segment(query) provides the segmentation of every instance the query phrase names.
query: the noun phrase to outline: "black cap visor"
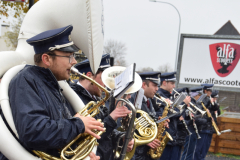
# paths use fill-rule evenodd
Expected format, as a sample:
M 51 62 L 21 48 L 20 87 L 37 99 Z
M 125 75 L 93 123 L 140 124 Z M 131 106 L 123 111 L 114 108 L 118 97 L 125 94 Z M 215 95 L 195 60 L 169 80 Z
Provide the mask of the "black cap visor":
M 159 86 L 160 85 L 160 81 L 158 80 L 149 80 L 152 82 L 158 85 Z
M 74 43 L 73 45 L 66 47 L 58 49 L 57 50 L 65 52 L 78 52 L 80 50 Z

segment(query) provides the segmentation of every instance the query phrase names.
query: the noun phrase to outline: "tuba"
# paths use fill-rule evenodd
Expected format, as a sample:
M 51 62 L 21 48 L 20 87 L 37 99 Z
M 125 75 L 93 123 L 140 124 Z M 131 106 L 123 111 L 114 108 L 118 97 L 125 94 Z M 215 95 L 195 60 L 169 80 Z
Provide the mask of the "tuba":
M 44 31 L 52 29 L 58 28 L 72 24 L 74 28 L 72 32 L 71 38 L 75 43 L 84 53 L 88 58 L 90 62 L 92 70 L 95 74 L 100 63 L 103 50 L 103 37 L 104 31 L 102 1 L 92 0 L 78 1 L 80 0 L 73 0 L 70 2 L 67 0 L 41 0 L 34 5 L 25 16 L 19 33 L 17 47 L 15 51 L 4 51 L 0 52 L 1 56 L 0 63 L 0 77 L 5 73 L 1 83 L 0 97 L 1 107 L 7 122 L 18 139 L 18 136 L 13 119 L 8 98 L 8 87 L 10 80 L 25 66 L 21 63 L 34 64 L 33 60 L 34 52 L 33 47 L 27 44 L 26 40 Z M 21 159 L 30 160 L 39 159 L 31 154 L 25 149 L 20 144 L 9 131 L 1 118 L 0 119 L 0 125 L 1 131 L 0 142 L 1 140 L 0 150 L 7 158 L 16 160 Z M 81 100 L 73 90 L 68 85 L 65 81 L 59 81 L 59 85 L 64 89 L 63 94 L 71 104 L 76 112 L 80 110 L 85 106 Z M 63 16 L 62 11 L 67 10 L 67 11 Z M 13 149 L 16 154 L 11 154 Z M 46 12 L 41 12 L 44 8 Z M 94 146 L 94 150 L 96 150 L 96 146 Z M 7 146 L 3 144 L 8 144 L 8 148 Z
M 173 139 L 169 133 L 167 132 L 166 131 L 164 137 L 163 134 L 165 130 L 164 122 L 166 121 L 164 121 L 158 124 L 158 131 L 156 139 L 157 138 L 161 142 L 159 147 L 157 149 L 153 149 L 151 148 L 148 153 L 153 159 L 160 158 L 163 152 L 163 151 L 167 144 L 169 140 L 173 141 Z M 163 112 L 162 117 L 163 118 L 167 116 L 168 114 L 169 109 L 169 105 L 164 98 L 162 98 L 159 94 L 155 94 L 154 98 L 158 99 L 166 104 L 166 105 Z

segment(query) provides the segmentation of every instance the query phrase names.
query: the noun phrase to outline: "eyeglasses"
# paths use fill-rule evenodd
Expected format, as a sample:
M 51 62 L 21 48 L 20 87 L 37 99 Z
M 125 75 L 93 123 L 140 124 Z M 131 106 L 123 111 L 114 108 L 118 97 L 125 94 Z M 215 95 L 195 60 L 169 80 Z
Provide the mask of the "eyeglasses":
M 60 57 L 65 57 L 69 58 L 69 63 L 73 63 L 72 62 L 75 57 L 76 60 L 76 56 L 74 52 L 72 55 L 68 56 L 64 56 L 52 54 L 49 54 L 47 55 Z

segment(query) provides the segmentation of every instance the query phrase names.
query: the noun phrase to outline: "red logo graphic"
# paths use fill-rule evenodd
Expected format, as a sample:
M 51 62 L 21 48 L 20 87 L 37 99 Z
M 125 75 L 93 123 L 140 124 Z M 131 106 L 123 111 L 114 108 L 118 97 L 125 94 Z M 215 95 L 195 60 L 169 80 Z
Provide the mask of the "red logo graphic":
M 229 43 L 225 42 L 227 43 L 218 43 L 209 45 L 211 58 L 214 69 L 218 76 L 223 77 L 225 77 L 229 75 L 233 70 L 237 64 L 240 58 L 240 46 L 239 44 Z

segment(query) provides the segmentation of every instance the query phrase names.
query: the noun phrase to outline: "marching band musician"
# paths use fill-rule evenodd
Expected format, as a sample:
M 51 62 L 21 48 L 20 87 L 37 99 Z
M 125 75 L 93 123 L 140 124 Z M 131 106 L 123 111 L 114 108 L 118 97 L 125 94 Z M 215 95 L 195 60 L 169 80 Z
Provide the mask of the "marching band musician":
M 36 150 L 45 152 L 53 156 L 60 157 L 58 148 L 59 149 L 64 147 L 81 133 L 87 133 L 99 139 L 101 137 L 92 132 L 93 128 L 104 132 L 103 124 L 90 117 L 84 117 L 75 113 L 71 105 L 62 94 L 62 90 L 57 82 L 60 80 L 66 80 L 70 78 L 70 69 L 76 62 L 74 53 L 80 49 L 69 39 L 74 26 L 70 25 L 65 27 L 46 31 L 39 34 L 27 40 L 28 43 L 34 47 L 35 54 L 34 57 L 35 66 L 26 65 L 24 69 L 19 72 L 12 80 L 9 87 L 9 95 L 13 118 L 18 132 L 20 142 L 29 150 Z M 100 158 L 91 152 L 90 156 L 91 160 L 99 159 Z
M 189 114 L 188 110 L 187 109 L 188 115 L 186 118 L 186 120 L 190 120 L 191 119 L 190 116 L 194 117 L 193 118 L 193 121 L 191 121 L 188 123 L 188 127 L 190 131 L 192 134 L 187 136 L 185 142 L 184 146 L 184 150 L 182 154 L 181 160 L 192 160 L 194 155 L 194 151 L 196 146 L 198 137 L 199 135 L 197 128 L 195 128 L 193 123 L 197 124 L 196 125 L 195 127 L 196 127 L 203 124 L 207 123 L 207 119 L 209 121 L 211 121 L 211 118 L 207 118 L 195 117 L 193 116 L 200 115 L 200 113 L 194 114 L 190 112 Z M 196 103 L 199 98 L 202 94 L 202 92 L 203 86 L 199 86 L 201 87 L 190 88 L 191 102 L 195 105 L 202 110 L 203 110 L 203 107 L 201 105 L 201 104 Z
M 179 115 L 170 118 L 169 128 L 166 129 L 167 132 L 172 136 L 173 140 L 174 141 L 169 141 L 164 150 L 160 158 L 160 160 L 179 160 L 181 156 L 181 148 L 184 143 L 182 141 L 183 137 L 185 140 L 185 133 L 184 128 L 185 128 L 182 123 L 181 120 L 184 120 L 183 116 L 179 116 Z M 170 72 L 166 73 L 163 73 L 160 78 L 161 78 L 161 85 L 158 91 L 157 92 L 159 95 L 172 101 L 173 101 L 173 97 L 171 93 L 175 87 L 176 78 L 175 76 L 176 72 Z M 157 116 L 161 116 L 164 108 L 162 107 L 161 107 L 155 112 L 157 112 Z M 184 100 L 184 102 L 187 106 L 188 105 L 191 99 L 188 95 Z
M 117 141 L 118 135 L 122 133 L 120 132 L 115 129 L 117 125 L 116 120 L 120 117 L 124 117 L 128 115 L 126 114 L 132 113 L 125 106 L 117 107 L 109 114 L 108 108 L 104 106 L 101 106 L 99 110 L 101 111 L 96 115 L 95 119 L 101 119 L 104 123 L 105 129 L 106 127 L 106 132 L 101 135 L 101 139 L 98 140 L 99 145 L 97 149 L 97 155 L 101 157 L 99 158 L 103 160 L 108 160 L 112 159 L 113 155 L 114 143 L 118 142 Z M 93 101 L 97 102 L 101 96 L 102 93 L 96 85 L 94 85 L 88 80 L 81 76 L 77 82 L 78 83 L 71 83 L 70 85 L 71 87 L 83 101 L 85 105 L 91 101 Z M 102 81 L 101 76 L 103 71 L 109 67 L 110 67 L 110 54 L 106 54 L 102 56 L 102 60 L 101 61 L 100 66 L 96 74 L 93 74 L 91 70 L 89 60 L 87 59 L 75 65 L 75 68 L 80 72 L 85 74 L 89 77 L 94 80 L 101 85 L 105 87 Z M 128 148 L 132 148 L 134 146 L 133 145 L 130 141 Z
M 146 112 L 154 119 L 156 119 L 156 114 L 152 104 L 150 98 L 153 98 L 156 93 L 158 89 L 158 84 L 159 86 L 160 81 L 159 77 L 161 73 L 159 72 L 142 72 L 144 73 L 139 73 L 139 74 L 143 81 L 142 84 L 142 88 L 144 91 L 144 96 L 142 101 L 141 110 L 145 111 Z M 132 159 L 133 160 L 152 160 L 151 156 L 146 153 L 149 151 L 150 147 L 154 149 L 160 146 L 160 141 L 157 139 L 156 139 L 151 142 L 151 143 L 137 147 L 134 155 Z M 136 96 L 136 93 L 135 93 L 131 96 L 130 100 L 133 104 Z
M 218 93 L 220 92 L 217 90 L 213 90 L 211 96 L 213 99 L 214 104 L 218 106 L 218 110 L 217 110 L 213 112 L 211 112 L 213 118 L 217 125 L 217 115 L 218 117 L 221 113 L 219 105 L 219 103 L 217 103 L 217 100 L 219 96 Z
M 199 127 L 200 129 L 199 128 L 201 139 L 200 139 L 197 140 L 197 144 L 194 157 L 194 160 L 203 160 L 206 156 L 210 146 L 212 138 L 212 135 L 214 131 L 214 129 L 212 125 L 212 120 L 213 120 L 212 118 L 210 122 L 208 119 L 207 123 L 204 124 Z M 213 88 L 214 84 L 201 84 L 202 87 L 203 85 L 203 93 L 206 94 L 207 94 L 207 96 L 203 101 L 203 102 L 207 109 L 207 112 L 211 112 L 210 113 L 218 110 L 219 106 L 213 103 L 213 99 L 211 98 L 212 90 L 212 86 Z M 207 116 L 204 117 L 208 118 Z

